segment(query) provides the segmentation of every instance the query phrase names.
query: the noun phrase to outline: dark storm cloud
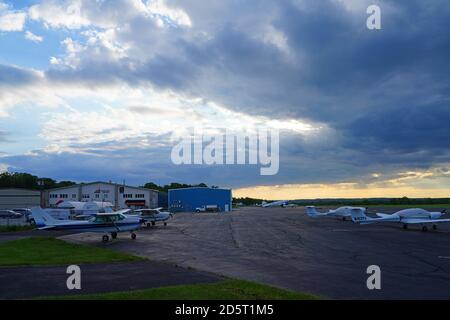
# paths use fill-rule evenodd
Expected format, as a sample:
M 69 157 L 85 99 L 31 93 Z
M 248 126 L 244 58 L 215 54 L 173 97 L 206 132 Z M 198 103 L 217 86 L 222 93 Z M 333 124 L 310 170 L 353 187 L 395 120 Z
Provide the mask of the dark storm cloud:
M 7 86 L 22 85 L 26 85 L 34 83 L 38 81 L 39 79 L 35 72 L 34 72 L 14 66 L 0 64 L 0 87 L 5 85 Z M 0 97 L 1 99 L 1 94 Z
M 354 122 L 345 130 L 349 134 L 348 141 L 352 146 L 368 152 L 381 152 L 408 153 L 424 151 L 433 153 L 437 156 L 442 155 L 447 155 L 450 148 L 450 126 L 448 125 L 450 117 L 450 106 L 445 104 L 438 105 L 434 104 L 426 106 L 412 106 L 408 108 L 408 112 L 404 112 L 403 108 L 393 108 L 381 111 L 375 111 L 369 115 L 365 115 Z

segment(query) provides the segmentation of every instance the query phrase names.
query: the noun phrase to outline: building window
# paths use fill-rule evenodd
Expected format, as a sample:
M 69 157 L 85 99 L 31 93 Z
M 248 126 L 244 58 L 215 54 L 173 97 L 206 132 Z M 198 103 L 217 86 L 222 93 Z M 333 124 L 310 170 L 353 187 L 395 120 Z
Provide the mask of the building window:
M 135 198 L 145 198 L 145 195 L 143 194 L 137 194 L 136 193 Z
M 76 194 L 72 194 L 72 198 L 76 198 Z
M 60 198 L 68 198 L 68 194 L 60 194 Z
M 133 195 L 131 194 L 123 194 L 123 198 L 133 198 Z
M 95 194 L 95 198 L 99 198 L 100 195 L 97 193 Z
M 85 199 L 89 199 L 89 194 L 84 194 L 81 196 Z

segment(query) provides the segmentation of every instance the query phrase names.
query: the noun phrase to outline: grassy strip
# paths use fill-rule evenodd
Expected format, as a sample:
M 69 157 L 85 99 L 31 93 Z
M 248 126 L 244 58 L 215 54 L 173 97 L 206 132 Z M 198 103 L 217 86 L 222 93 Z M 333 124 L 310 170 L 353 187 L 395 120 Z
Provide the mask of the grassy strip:
M 106 249 L 82 245 L 68 243 L 58 239 L 47 237 L 34 237 L 4 242 L 0 243 L 0 266 L 35 265 L 58 265 L 88 263 L 94 263 L 128 261 L 140 260 L 143 259 L 135 256 Z
M 319 299 L 319 297 L 307 294 L 300 293 L 242 280 L 225 280 L 217 283 L 173 286 L 132 291 L 116 292 L 82 295 L 75 295 L 51 297 L 40 298 L 40 299 L 77 300 L 270 300 L 274 299 L 279 300 L 314 300 Z
M 386 204 L 384 205 L 364 205 L 362 206 L 367 207 L 371 208 L 372 207 L 377 208 L 375 207 L 384 208 L 398 208 L 402 209 L 413 208 L 433 209 L 435 208 L 442 209 L 449 208 L 450 210 L 450 204 L 413 204 L 409 205 L 401 204 Z
M 11 225 L 7 226 L 3 225 L 1 226 L 0 227 L 0 232 L 10 232 L 25 231 L 29 231 L 35 229 L 36 227 L 32 225 Z

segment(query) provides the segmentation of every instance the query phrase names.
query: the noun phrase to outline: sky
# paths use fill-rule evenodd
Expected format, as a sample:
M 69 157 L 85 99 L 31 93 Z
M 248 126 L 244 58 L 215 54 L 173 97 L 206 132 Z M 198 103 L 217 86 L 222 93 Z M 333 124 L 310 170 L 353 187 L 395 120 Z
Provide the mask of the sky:
M 160 184 L 174 182 L 207 184 L 233 188 L 233 196 L 249 196 L 268 199 L 333 198 L 340 197 L 450 197 L 450 185 L 450 8 L 447 0 L 325 0 L 321 1 L 305 0 L 206 1 L 198 0 L 66 0 L 16 1 L 0 0 L 0 172 L 26 172 L 59 180 L 125 182 L 131 185 L 141 185 L 150 181 Z M 239 132 L 262 126 L 279 131 L 279 169 L 276 175 L 261 175 L 259 164 L 201 165 L 173 164 L 170 153 L 177 141 L 197 127 L 208 135 L 228 130 Z M 368 5 L 377 4 L 381 10 L 381 30 L 369 30 L 366 25 Z

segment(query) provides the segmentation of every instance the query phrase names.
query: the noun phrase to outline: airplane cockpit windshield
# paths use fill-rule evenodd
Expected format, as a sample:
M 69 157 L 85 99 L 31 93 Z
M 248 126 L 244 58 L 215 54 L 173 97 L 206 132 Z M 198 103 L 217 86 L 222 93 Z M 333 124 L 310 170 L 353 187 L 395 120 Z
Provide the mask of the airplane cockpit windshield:
M 141 215 L 144 216 L 153 216 L 158 214 L 158 211 L 156 210 L 143 210 Z
M 120 221 L 126 218 L 125 217 L 125 216 L 121 214 L 116 214 L 118 215 L 97 215 L 91 218 L 90 221 L 96 223 L 108 223 Z

